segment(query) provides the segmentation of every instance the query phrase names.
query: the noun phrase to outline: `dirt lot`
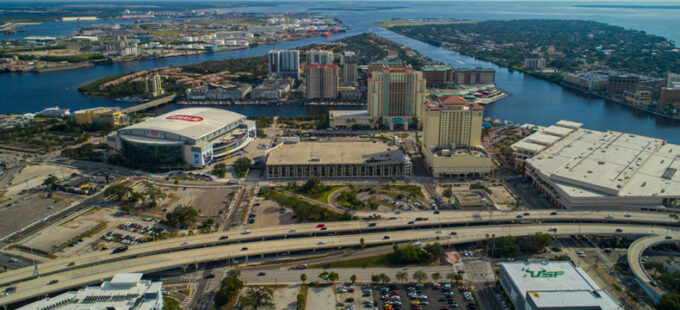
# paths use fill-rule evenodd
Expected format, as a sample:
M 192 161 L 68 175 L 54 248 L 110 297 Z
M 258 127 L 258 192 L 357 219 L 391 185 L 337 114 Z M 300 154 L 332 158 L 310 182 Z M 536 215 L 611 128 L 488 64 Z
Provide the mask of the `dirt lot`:
M 4 195 L 7 197 L 16 195 L 22 191 L 22 190 L 40 186 L 49 175 L 53 175 L 60 179 L 63 178 L 67 178 L 73 173 L 79 173 L 79 171 L 75 169 L 52 165 L 41 164 L 43 165 L 32 165 L 24 167 L 12 180 Z
M 236 190 L 229 188 L 202 188 L 179 187 L 175 190 L 168 188 L 164 189 L 168 198 L 161 204 L 162 209 L 168 209 L 165 211 L 170 212 L 179 205 L 191 205 L 198 211 L 201 216 L 212 217 L 220 215 L 227 210 L 228 204 Z
M 515 202 L 516 200 L 504 186 L 488 186 L 492 193 L 490 195 L 494 203 L 495 203 L 502 209 L 509 209 L 508 205 Z
M 273 295 L 273 301 L 275 305 L 275 310 L 295 310 L 297 305 L 296 299 L 297 295 L 300 291 L 299 285 L 293 285 L 274 290 Z
M 329 309 L 329 306 L 334 305 L 336 300 L 334 287 L 330 286 L 324 286 L 322 287 L 311 287 L 308 289 L 307 298 L 306 309 Z
M 73 202 L 83 197 L 76 195 L 72 195 L 67 193 L 57 192 L 53 192 L 53 198 L 47 199 L 44 192 L 36 192 L 27 194 L 11 202 L 3 203 L 0 207 L 0 238 L 8 235 L 20 229 L 25 226 L 44 218 L 51 214 L 58 212 L 66 208 Z
M 253 228 L 280 225 L 285 225 L 297 223 L 297 221 L 293 219 L 294 213 L 289 208 L 281 208 L 276 202 L 260 198 L 256 198 L 253 202 L 251 210 L 255 212 L 255 222 L 247 226 Z
M 453 191 L 454 196 L 456 197 L 460 205 L 460 207 L 464 209 L 469 208 L 476 208 L 485 207 L 485 203 L 489 203 L 483 195 L 477 192 L 467 190 L 469 191 Z

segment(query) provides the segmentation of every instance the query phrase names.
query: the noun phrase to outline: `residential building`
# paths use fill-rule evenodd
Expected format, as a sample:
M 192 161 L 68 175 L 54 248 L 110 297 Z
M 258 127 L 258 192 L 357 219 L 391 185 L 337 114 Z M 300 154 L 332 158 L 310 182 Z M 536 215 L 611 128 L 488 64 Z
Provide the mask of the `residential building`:
M 367 71 L 366 73 L 369 74 L 374 71 L 378 71 L 381 70 L 386 67 L 393 68 L 400 68 L 405 67 L 404 63 L 397 59 L 392 59 L 394 60 L 384 60 L 374 61 L 368 64 Z
M 476 68 L 459 68 L 455 70 L 454 75 L 454 82 L 458 84 L 468 85 L 485 84 L 490 84 L 495 83 L 495 70 L 492 68 L 482 68 L 478 67 Z
M 672 88 L 674 87 L 674 84 L 676 84 L 680 85 L 680 74 L 670 73 L 668 73 L 665 87 Z
M 637 75 L 627 74 L 610 74 L 608 78 L 607 93 L 609 96 L 622 95 L 624 91 L 628 90 L 629 91 L 635 90 L 638 86 L 641 78 Z
M 307 59 L 307 64 L 311 64 L 332 65 L 334 62 L 334 57 L 332 51 L 324 50 L 309 50 L 306 54 Z
M 252 89 L 251 85 L 243 83 L 231 84 L 212 84 L 207 84 L 194 88 L 186 89 L 185 96 L 187 100 L 242 100 L 249 94 Z
M 563 80 L 563 84 L 567 86 L 581 91 L 587 93 L 598 93 L 606 91 L 608 82 L 608 73 L 604 71 L 592 71 L 588 72 L 581 72 L 569 73 L 565 74 Z
M 501 262 L 499 276 L 501 286 L 513 304 L 515 310 L 551 310 L 555 309 L 604 310 L 616 310 L 623 309 L 607 291 L 598 286 L 596 282 L 589 276 L 583 268 L 574 266 L 570 261 L 530 260 L 523 262 Z
M 251 92 L 251 99 L 262 100 L 260 99 L 271 100 L 275 100 L 283 98 L 291 91 L 291 88 L 295 81 L 293 78 L 275 79 L 270 78 L 264 80 L 261 84 L 257 85 Z
M 427 82 L 427 87 L 430 88 L 437 86 L 449 84 L 454 80 L 453 76 L 454 68 L 449 65 L 433 65 L 429 66 L 423 66 L 421 69 L 423 73 L 423 77 Z
M 93 108 L 75 111 L 72 114 L 75 122 L 80 125 L 85 124 L 89 125 L 96 124 L 107 124 L 113 126 L 119 126 L 127 121 L 126 117 L 118 107 L 97 107 Z
M 675 210 L 680 206 L 680 173 L 676 173 L 680 168 L 680 145 L 669 144 L 664 140 L 615 131 L 604 132 L 581 128 L 581 123 L 561 121 L 553 125 L 539 130 L 512 145 L 516 167 L 524 172 L 538 190 L 545 195 L 545 199 L 555 208 L 603 208 L 662 211 Z
M 483 116 L 483 107 L 456 95 L 450 95 L 439 99 L 426 102 L 423 120 L 423 147 L 422 151 L 426 161 L 434 177 L 482 176 L 490 173 L 493 167 L 491 158 L 482 146 L 481 139 Z
M 380 69 L 369 73 L 367 95 L 368 107 L 368 111 L 371 116 L 382 118 L 382 125 L 390 129 L 406 129 L 409 127 L 418 127 L 418 121 L 422 114 L 426 88 L 422 73 L 409 67 L 381 67 Z
M 355 53 L 347 50 L 344 54 L 344 62 L 342 70 L 343 78 L 343 83 L 346 85 L 354 85 L 357 83 L 358 75 L 358 58 Z
M 145 89 L 147 96 L 152 97 L 157 97 L 163 95 L 165 92 L 163 88 L 162 87 L 162 79 L 160 75 L 158 74 L 154 74 L 149 76 L 148 76 L 146 80 L 146 87 Z
M 338 65 L 327 65 L 313 64 L 305 66 L 305 80 L 306 84 L 305 93 L 305 98 L 310 99 L 335 99 L 338 95 L 339 80 L 338 71 Z
M 142 280 L 143 273 L 121 273 L 113 276 L 111 280 L 105 281 L 99 286 L 92 286 L 73 291 L 66 292 L 55 296 L 39 300 L 24 306 L 18 309 L 25 310 L 45 309 L 56 310 L 87 309 L 127 309 L 150 310 L 163 310 L 163 297 L 162 282 L 156 282 L 149 280 Z
M 311 177 L 328 178 L 403 178 L 411 175 L 411 162 L 409 157 L 399 146 L 381 141 L 376 142 L 311 142 L 284 144 L 275 147 L 268 153 L 265 166 L 265 177 L 272 179 L 307 179 Z
M 634 90 L 623 90 L 623 100 L 627 103 L 635 106 L 642 107 L 646 107 L 652 104 L 652 100 L 654 92 L 654 88 L 641 86 Z
M 680 83 L 675 83 L 671 84 L 674 87 L 662 87 L 660 90 L 659 98 L 657 106 L 658 109 L 665 109 L 672 108 L 670 109 L 680 110 Z
M 341 86 L 338 88 L 339 98 L 340 100 L 349 101 L 360 101 L 364 99 L 364 92 L 361 88 L 354 86 Z
M 545 67 L 545 59 L 541 57 L 539 58 L 525 58 L 524 63 L 524 69 L 529 70 L 535 70 L 535 71 L 539 70 L 543 70 Z
M 290 77 L 299 80 L 300 78 L 300 54 L 298 50 L 272 50 L 268 53 L 269 75 L 272 77 L 283 77 L 281 78 Z

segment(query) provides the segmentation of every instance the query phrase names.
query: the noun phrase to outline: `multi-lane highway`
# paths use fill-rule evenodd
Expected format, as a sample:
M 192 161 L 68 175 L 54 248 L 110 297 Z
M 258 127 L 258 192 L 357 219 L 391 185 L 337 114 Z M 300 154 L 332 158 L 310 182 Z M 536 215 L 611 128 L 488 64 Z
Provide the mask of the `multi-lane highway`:
M 559 211 L 556 215 L 549 211 L 532 211 L 528 217 L 521 212 L 442 212 L 436 215 L 431 212 L 412 212 L 400 215 L 394 219 L 369 222 L 358 221 L 326 223 L 327 230 L 321 230 L 314 224 L 303 224 L 271 227 L 254 230 L 246 234 L 237 231 L 209 234 L 152 242 L 131 247 L 127 252 L 112 255 L 107 252 L 92 253 L 69 259 L 60 259 L 40 264 L 38 269 L 42 277 L 33 278 L 33 268 L 23 268 L 5 273 L 0 280 L 0 285 L 11 285 L 17 288 L 15 293 L 0 298 L 0 304 L 10 304 L 47 294 L 101 281 L 120 272 L 153 272 L 205 262 L 229 260 L 235 258 L 242 260 L 256 256 L 276 256 L 281 253 L 292 254 L 301 254 L 327 249 L 334 249 L 358 246 L 362 237 L 368 246 L 401 242 L 437 240 L 442 243 L 467 243 L 485 239 L 487 235 L 525 235 L 548 231 L 551 226 L 557 228 L 556 235 L 592 234 L 669 235 L 675 239 L 680 238 L 680 228 L 675 227 L 676 223 L 665 214 L 632 213 L 628 216 L 622 212 L 574 211 Z M 415 221 L 419 217 L 430 217 L 426 220 Z M 51 280 L 58 280 L 56 284 L 48 285 Z M 514 224 L 500 224 L 514 221 L 520 221 Z

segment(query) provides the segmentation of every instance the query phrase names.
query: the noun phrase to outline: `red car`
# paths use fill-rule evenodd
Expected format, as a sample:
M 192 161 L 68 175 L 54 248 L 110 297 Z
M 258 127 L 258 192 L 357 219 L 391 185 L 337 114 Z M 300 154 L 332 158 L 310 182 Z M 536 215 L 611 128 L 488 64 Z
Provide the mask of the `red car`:
M 459 275 L 460 274 L 464 274 L 465 272 L 465 270 L 458 270 Z
M 354 292 L 354 288 L 350 288 L 352 287 L 348 288 L 347 290 L 349 293 L 353 293 Z
M 353 302 L 354 300 L 354 298 L 350 297 L 345 300 L 347 302 Z
M 389 294 L 392 296 L 396 296 L 400 294 L 396 291 L 394 291 Z
M 322 223 L 318 224 L 315 226 L 318 228 L 324 227 L 326 225 Z

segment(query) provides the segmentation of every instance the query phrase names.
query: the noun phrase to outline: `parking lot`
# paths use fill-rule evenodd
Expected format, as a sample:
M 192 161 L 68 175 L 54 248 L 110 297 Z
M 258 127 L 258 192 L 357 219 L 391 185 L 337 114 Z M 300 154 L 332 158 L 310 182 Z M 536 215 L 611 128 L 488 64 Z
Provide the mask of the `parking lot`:
M 427 284 L 395 284 L 380 286 L 382 285 L 341 285 L 336 288 L 336 308 L 350 310 L 362 308 L 395 309 L 393 310 L 408 309 L 415 310 L 436 309 L 469 309 L 473 310 L 478 308 L 473 296 L 467 289 L 450 284 L 429 283 Z

